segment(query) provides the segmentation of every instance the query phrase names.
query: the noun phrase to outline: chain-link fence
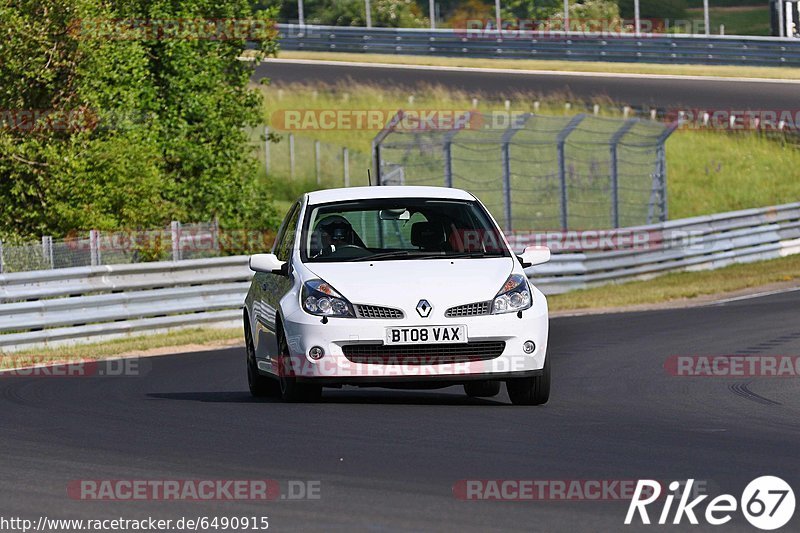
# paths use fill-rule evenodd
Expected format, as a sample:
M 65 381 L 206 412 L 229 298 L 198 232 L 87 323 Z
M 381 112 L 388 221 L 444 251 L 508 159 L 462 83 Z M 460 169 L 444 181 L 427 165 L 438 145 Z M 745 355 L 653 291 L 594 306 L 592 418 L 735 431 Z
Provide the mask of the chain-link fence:
M 430 185 L 456 187 L 471 191 L 483 201 L 506 230 L 551 229 L 586 229 L 633 226 L 663 221 L 667 219 L 666 173 L 664 143 L 676 126 L 642 119 L 616 119 L 582 114 L 562 117 L 525 114 L 499 120 L 497 116 L 470 114 L 455 123 L 465 126 L 447 129 L 403 128 L 403 112 L 399 113 L 373 142 L 373 155 L 380 184 Z
M 103 232 L 94 230 L 62 239 L 54 239 L 49 236 L 42 237 L 41 242 L 9 245 L 0 241 L 0 273 L 5 273 L 112 264 L 123 264 L 155 261 L 196 259 L 258 252 L 270 249 L 274 235 L 271 231 L 221 230 L 215 222 L 185 224 L 175 221 L 169 227 L 145 230 Z
M 342 146 L 328 143 L 292 133 L 278 133 L 273 136 L 278 142 L 270 141 L 270 129 L 265 127 L 250 130 L 251 148 L 255 157 L 259 160 L 267 176 L 307 182 L 314 181 L 321 187 L 347 187 L 351 185 L 351 176 L 354 184 L 366 184 L 364 169 L 371 167 L 371 156 L 367 153 Z

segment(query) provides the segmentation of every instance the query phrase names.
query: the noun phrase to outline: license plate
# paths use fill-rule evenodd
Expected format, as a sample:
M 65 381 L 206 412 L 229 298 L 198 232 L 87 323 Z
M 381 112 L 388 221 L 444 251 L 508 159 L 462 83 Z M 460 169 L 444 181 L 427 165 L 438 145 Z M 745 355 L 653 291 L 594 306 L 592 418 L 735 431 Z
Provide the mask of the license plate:
M 455 343 L 467 343 L 468 341 L 466 325 L 456 325 L 454 326 L 434 326 L 412 327 L 386 327 L 386 345 L 409 344 Z

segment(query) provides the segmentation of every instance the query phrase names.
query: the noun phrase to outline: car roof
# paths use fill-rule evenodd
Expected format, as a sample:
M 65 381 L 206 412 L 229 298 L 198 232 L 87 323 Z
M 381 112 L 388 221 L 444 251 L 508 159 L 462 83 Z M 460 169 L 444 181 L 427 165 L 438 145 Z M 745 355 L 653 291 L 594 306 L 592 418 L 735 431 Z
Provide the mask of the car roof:
M 471 200 L 475 199 L 473 195 L 461 189 L 442 187 L 418 186 L 364 186 L 360 187 L 343 188 L 320 190 L 308 193 L 308 204 L 310 205 L 355 200 L 394 198 L 427 198 L 440 199 Z

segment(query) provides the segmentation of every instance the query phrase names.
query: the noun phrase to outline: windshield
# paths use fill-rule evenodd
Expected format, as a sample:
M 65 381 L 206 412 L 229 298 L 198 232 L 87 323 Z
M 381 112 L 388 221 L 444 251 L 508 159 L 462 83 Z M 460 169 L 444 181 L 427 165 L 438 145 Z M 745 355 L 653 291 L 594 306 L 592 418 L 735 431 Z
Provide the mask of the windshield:
M 326 262 L 456 258 L 510 257 L 510 253 L 496 227 L 480 204 L 475 201 L 411 198 L 390 198 L 386 199 L 362 200 L 309 206 L 306 213 L 301 244 L 301 257 L 304 262 Z

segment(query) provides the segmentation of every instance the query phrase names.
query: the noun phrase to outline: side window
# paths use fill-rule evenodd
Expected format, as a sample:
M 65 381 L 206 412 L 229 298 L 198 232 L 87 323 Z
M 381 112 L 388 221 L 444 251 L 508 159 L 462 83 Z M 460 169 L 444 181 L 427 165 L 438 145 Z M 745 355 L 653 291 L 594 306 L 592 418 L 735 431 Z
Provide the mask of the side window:
M 274 251 L 275 255 L 282 261 L 288 261 L 290 257 L 296 234 L 300 211 L 299 203 L 295 203 L 283 223 L 279 234 L 275 244 Z

